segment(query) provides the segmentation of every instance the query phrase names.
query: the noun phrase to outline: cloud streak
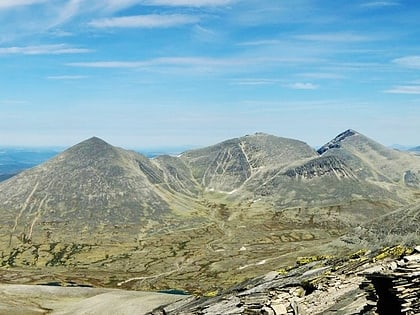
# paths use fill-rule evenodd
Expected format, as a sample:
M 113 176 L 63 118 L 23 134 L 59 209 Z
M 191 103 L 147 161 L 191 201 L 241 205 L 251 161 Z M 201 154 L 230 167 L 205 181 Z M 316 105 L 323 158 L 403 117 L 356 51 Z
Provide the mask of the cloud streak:
M 333 42 L 360 42 L 369 41 L 373 39 L 369 37 L 364 35 L 359 35 L 351 33 L 320 33 L 318 34 L 304 34 L 296 36 L 295 37 L 296 39 L 308 41 L 312 41 Z
M 88 78 L 88 76 L 80 75 L 58 75 L 56 76 L 48 76 L 47 79 L 54 80 L 77 80 L 84 79 Z
M 392 62 L 400 66 L 406 67 L 409 68 L 420 69 L 420 56 L 405 56 L 407 57 L 403 57 L 392 60 Z
M 94 20 L 89 23 L 90 26 L 97 28 L 163 28 L 174 27 L 189 24 L 197 23 L 200 19 L 196 16 L 179 14 L 165 15 L 162 14 L 158 15 L 153 14 L 151 15 L 147 15 L 129 16 L 109 18 Z
M 138 68 L 157 67 L 185 67 L 206 69 L 209 71 L 233 68 L 238 68 L 244 70 L 250 70 L 250 68 L 243 68 L 247 66 L 250 67 L 255 66 L 260 70 L 265 67 L 289 66 L 293 64 L 301 64 L 319 62 L 319 60 L 313 59 L 298 58 L 252 57 L 248 58 L 244 57 L 224 57 L 220 58 L 202 57 L 162 57 L 147 60 L 131 61 L 113 60 L 107 61 L 72 62 L 65 64 L 68 66 L 90 68 L 102 68 L 106 69 L 119 68 L 134 69 Z
M 244 78 L 242 79 L 236 79 L 231 81 L 231 84 L 234 85 L 254 86 L 271 85 L 276 84 L 280 82 L 280 80 L 272 79 L 268 79 L 260 78 L 250 79 Z
M 49 1 L 47 0 L 3 0 L 1 1 L 0 2 L 0 10 L 3 9 L 10 9 L 15 7 L 32 5 L 35 4 L 45 3 Z
M 144 2 L 147 4 L 162 6 L 177 6 L 198 7 L 203 7 L 208 6 L 206 7 L 217 6 L 225 6 L 233 3 L 236 1 L 230 0 L 150 0 Z
M 376 1 L 374 2 L 370 2 L 362 4 L 361 7 L 372 8 L 379 8 L 388 7 L 399 6 L 400 4 L 399 2 L 391 1 Z
M 396 86 L 388 90 L 384 91 L 385 93 L 396 94 L 408 94 L 410 95 L 417 94 L 415 95 L 420 94 L 420 85 L 406 85 L 402 86 Z
M 89 53 L 93 51 L 91 49 L 79 48 L 71 46 L 64 44 L 57 44 L 53 45 L 47 45 L 25 46 L 0 47 L 0 55 L 50 55 L 71 54 L 76 54 Z
M 292 89 L 301 90 L 315 90 L 319 88 L 319 86 L 312 83 L 306 83 L 298 82 L 285 86 Z

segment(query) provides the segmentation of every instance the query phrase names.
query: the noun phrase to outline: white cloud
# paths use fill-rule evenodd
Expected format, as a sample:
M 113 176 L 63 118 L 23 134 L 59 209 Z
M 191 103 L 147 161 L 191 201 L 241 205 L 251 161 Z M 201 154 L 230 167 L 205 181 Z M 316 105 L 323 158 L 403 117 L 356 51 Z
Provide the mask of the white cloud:
M 234 85 L 256 85 L 254 86 L 261 85 L 272 85 L 277 83 L 281 80 L 271 79 L 257 78 L 253 79 L 249 79 L 243 78 L 245 79 L 240 79 L 232 80 L 231 84 Z
M 192 57 L 164 57 L 162 58 L 158 58 L 142 61 L 108 61 L 86 62 L 81 62 L 67 63 L 68 66 L 82 67 L 95 68 L 135 68 L 155 66 L 236 66 L 248 64 L 251 60 L 231 59 L 218 59 L 214 58 Z
M 376 2 L 371 2 L 365 3 L 361 5 L 362 7 L 373 8 L 379 8 L 386 7 L 399 6 L 400 4 L 399 2 L 391 1 L 374 1 Z
M 8 9 L 20 6 L 25 6 L 42 3 L 49 1 L 47 0 L 1 0 L 0 3 L 0 9 Z
M 398 65 L 410 68 L 414 68 L 416 69 L 420 68 L 420 56 L 408 56 L 400 58 L 399 58 L 392 60 L 392 62 Z
M 69 63 L 66 65 L 76 67 L 97 68 L 137 68 L 142 66 L 146 66 L 144 62 L 138 62 L 116 61 L 97 61 L 95 62 L 77 62 Z
M 74 47 L 64 44 L 56 44 L 54 45 L 48 45 L 26 46 L 0 47 L 0 55 L 10 55 L 14 54 L 25 55 L 44 55 L 73 54 L 88 53 L 93 50 L 82 48 L 78 48 Z
M 321 33 L 319 34 L 309 34 L 299 35 L 295 37 L 296 39 L 310 41 L 336 42 L 359 42 L 372 40 L 372 38 L 366 36 L 354 34 L 352 33 Z
M 244 42 L 237 44 L 240 46 L 254 46 L 271 45 L 277 45 L 281 43 L 281 41 L 277 40 L 259 40 L 257 41 L 252 41 Z
M 386 93 L 397 94 L 420 94 L 420 85 L 406 85 L 404 86 L 396 86 L 388 90 L 383 91 Z
M 237 1 L 238 0 L 105 0 L 100 1 L 102 7 L 109 11 L 116 11 L 136 5 L 160 6 L 181 7 L 209 7 L 224 6 L 228 5 Z
M 110 18 L 100 19 L 91 21 L 88 25 L 98 28 L 164 28 L 177 26 L 182 25 L 195 23 L 199 21 L 199 17 L 195 16 L 179 14 L 167 15 L 157 15 L 153 14 L 151 15 L 147 15 L 129 16 Z
M 221 6 L 228 5 L 234 2 L 233 0 L 147 0 L 149 1 L 145 1 L 145 3 L 154 5 L 175 6 L 185 6 L 193 7 L 214 6 Z
M 28 102 L 27 101 L 19 100 L 15 100 L 7 99 L 5 100 L 0 100 L 0 105 L 21 105 L 28 104 Z
M 298 83 L 294 83 L 286 86 L 292 89 L 305 90 L 314 90 L 319 88 L 319 86 L 311 83 L 306 83 L 296 82 Z
M 319 72 L 315 72 L 313 73 L 301 73 L 297 75 L 300 77 L 302 77 L 314 79 L 343 79 L 345 78 L 343 75 L 335 73 Z
M 88 76 L 78 75 L 58 75 L 56 76 L 49 76 L 46 78 L 53 80 L 77 80 L 84 79 L 88 78 Z
M 308 63 L 319 62 L 319 59 L 307 58 L 286 58 L 264 57 L 239 58 L 229 57 L 222 58 L 200 57 L 162 57 L 160 58 L 155 58 L 147 60 L 131 61 L 123 61 L 119 60 L 105 61 L 81 62 L 75 62 L 67 63 L 68 66 L 98 68 L 134 68 L 154 66 L 208 66 L 215 67 L 219 66 L 224 67 L 240 67 L 249 65 L 264 66 L 274 66 L 284 64 L 289 65 L 292 63 Z

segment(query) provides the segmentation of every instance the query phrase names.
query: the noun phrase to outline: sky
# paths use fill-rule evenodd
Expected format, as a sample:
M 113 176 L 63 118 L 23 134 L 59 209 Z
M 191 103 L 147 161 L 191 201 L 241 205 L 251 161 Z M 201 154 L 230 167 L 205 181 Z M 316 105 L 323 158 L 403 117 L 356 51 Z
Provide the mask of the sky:
M 320 146 L 350 127 L 383 144 L 420 145 L 420 2 L 416 0 L 399 1 L 261 0 L 0 0 L 0 145 L 69 146 L 95 135 L 115 145 L 130 148 L 148 148 L 210 145 L 227 139 L 260 132 L 302 140 L 313 146 Z

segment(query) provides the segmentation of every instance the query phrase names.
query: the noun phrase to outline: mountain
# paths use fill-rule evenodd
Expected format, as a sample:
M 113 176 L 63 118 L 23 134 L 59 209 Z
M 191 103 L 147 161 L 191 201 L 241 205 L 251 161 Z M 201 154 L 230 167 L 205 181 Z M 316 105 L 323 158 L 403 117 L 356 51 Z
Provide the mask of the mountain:
M 138 153 L 115 147 L 95 137 L 78 144 L 40 165 L 0 183 L 0 214 L 3 218 L 0 228 L 0 265 L 9 268 L 20 267 L 12 280 L 27 283 L 46 283 L 73 284 L 154 290 L 177 288 L 196 293 L 201 293 L 227 287 L 246 279 L 295 262 L 298 256 L 312 255 L 365 222 L 372 222 L 418 202 L 420 195 L 420 156 L 389 149 L 353 130 L 347 130 L 316 151 L 301 141 L 259 133 L 225 141 L 209 147 L 185 152 L 178 156 L 160 156 L 148 158 Z M 11 281 L 9 275 L 0 268 L 0 281 Z M 340 244 L 339 252 L 347 250 Z
M 100 139 L 94 137 L 76 145 L 43 164 L 23 172 L 0 185 L 0 206 L 3 210 L 3 223 L 9 226 L 11 240 L 17 237 L 27 241 L 42 240 L 47 230 L 49 238 L 54 238 L 54 231 L 57 224 L 70 229 L 84 229 L 95 232 L 100 225 L 128 224 L 142 226 L 150 221 L 163 222 L 171 213 L 169 202 L 158 186 L 181 186 L 185 179 L 194 189 L 194 185 L 185 173 L 180 162 L 176 164 L 176 170 L 171 175 L 171 168 L 166 166 L 164 157 L 159 159 L 161 166 L 155 160 L 151 160 L 140 154 L 114 147 Z M 165 180 L 171 176 L 176 179 L 167 184 Z
M 411 154 L 406 152 L 402 152 L 388 148 L 352 130 L 347 130 L 319 149 L 318 152 L 323 155 L 332 155 L 339 156 L 355 170 L 357 171 L 357 176 L 362 179 L 368 179 L 378 183 L 401 184 L 418 188 L 420 187 L 420 183 L 416 177 L 420 170 L 418 159 Z
M 238 189 L 256 173 L 264 169 L 283 166 L 302 159 L 313 157 L 317 155 L 315 151 L 305 143 L 301 141 L 277 137 L 261 133 L 257 134 L 229 140 L 207 148 L 190 151 L 181 155 L 181 159 L 185 161 L 191 168 L 194 176 L 197 180 L 208 191 L 218 191 L 224 193 L 231 193 Z

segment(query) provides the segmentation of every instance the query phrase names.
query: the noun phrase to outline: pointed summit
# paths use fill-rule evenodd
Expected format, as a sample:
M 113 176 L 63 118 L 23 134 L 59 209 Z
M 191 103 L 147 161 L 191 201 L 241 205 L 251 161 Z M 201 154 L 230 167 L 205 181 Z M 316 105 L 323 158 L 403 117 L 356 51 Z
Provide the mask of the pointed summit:
M 80 162 L 80 161 L 85 160 L 85 161 L 105 159 L 112 159 L 118 157 L 118 149 L 105 141 L 97 137 L 92 137 L 75 145 L 71 147 L 62 153 L 61 156 L 66 158 L 66 160 L 70 160 L 74 159 Z
M 113 146 L 108 143 L 100 138 L 96 137 L 92 137 L 79 143 L 72 147 L 75 147 L 73 148 L 79 147 L 94 148 L 101 149 L 99 148 L 105 149 Z
M 318 153 L 322 155 L 324 153 L 330 149 L 334 148 L 338 148 L 341 147 L 341 142 L 348 138 L 353 136 L 356 135 L 360 135 L 359 133 L 351 129 L 349 129 L 345 131 L 336 136 L 335 138 L 327 143 L 317 150 Z

